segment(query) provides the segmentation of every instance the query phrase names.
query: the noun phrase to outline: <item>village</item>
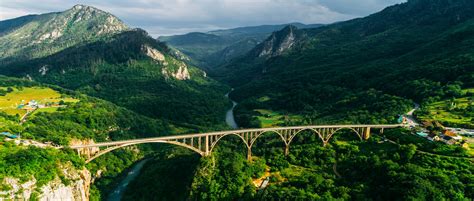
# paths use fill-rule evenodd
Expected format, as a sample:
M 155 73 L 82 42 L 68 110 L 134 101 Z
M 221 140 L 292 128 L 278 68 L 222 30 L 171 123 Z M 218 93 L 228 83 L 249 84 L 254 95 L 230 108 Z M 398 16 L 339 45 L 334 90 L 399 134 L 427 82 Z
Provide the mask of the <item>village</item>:
M 66 105 L 64 105 L 64 101 L 54 102 L 48 102 L 44 103 L 44 104 L 39 101 L 35 100 L 32 100 L 28 101 L 22 100 L 21 103 L 16 106 L 16 109 L 21 110 L 25 110 L 26 112 L 20 119 L 20 125 L 23 124 L 32 113 L 39 109 L 54 108 L 66 107 Z M 4 136 L 6 141 L 13 141 L 15 144 L 20 145 L 29 146 L 33 146 L 41 148 L 51 147 L 54 148 L 58 148 L 50 142 L 48 142 L 44 143 L 32 140 L 27 139 L 23 139 L 21 138 L 21 134 L 12 133 L 5 131 L 1 132 L 0 131 L 0 136 Z
M 400 123 L 409 125 L 413 132 L 413 134 L 426 139 L 433 142 L 443 142 L 449 145 L 458 145 L 465 148 L 469 148 L 469 143 L 474 143 L 474 129 L 458 128 L 446 127 L 437 121 L 423 121 L 420 125 L 411 115 L 401 115 L 398 121 Z

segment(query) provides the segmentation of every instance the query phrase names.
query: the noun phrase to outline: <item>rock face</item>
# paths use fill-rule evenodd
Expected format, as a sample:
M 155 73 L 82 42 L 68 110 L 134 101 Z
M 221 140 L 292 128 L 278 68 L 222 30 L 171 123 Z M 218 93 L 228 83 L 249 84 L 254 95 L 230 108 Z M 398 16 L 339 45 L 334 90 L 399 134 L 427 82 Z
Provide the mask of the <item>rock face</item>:
M 36 178 L 29 181 L 22 183 L 20 183 L 18 179 L 10 177 L 7 177 L 2 181 L 2 185 L 3 184 L 10 187 L 10 190 L 6 191 L 0 191 L 0 200 L 4 199 L 2 198 L 9 199 L 20 199 L 29 200 L 33 191 L 34 191 L 36 182 Z
M 3 27 L 0 31 L 0 59 L 6 59 L 10 57 L 18 57 L 35 58 L 50 55 L 69 47 L 86 42 L 91 42 L 100 37 L 107 36 L 111 36 L 115 34 L 129 29 L 123 22 L 111 14 L 93 7 L 82 5 L 77 5 L 63 12 L 50 13 L 39 15 L 33 15 L 26 17 L 22 17 L 4 21 L 0 21 L 0 27 Z
M 178 80 L 187 80 L 191 79 L 191 77 L 186 64 L 182 63 L 180 63 L 178 64 L 178 68 L 177 70 L 173 72 L 171 69 L 164 67 L 162 69 L 162 73 L 165 77 L 166 78 L 172 77 Z
M 48 201 L 49 200 L 80 200 L 84 201 L 89 200 L 89 193 L 91 181 L 91 173 L 86 169 L 79 171 L 71 171 L 66 168 L 63 172 L 65 176 L 74 181 L 67 186 L 61 182 L 58 178 L 49 183 L 41 188 L 40 200 Z
M 112 15 L 108 13 L 90 6 L 81 5 L 77 5 L 72 8 L 54 17 L 49 21 L 45 24 L 47 28 L 38 30 L 40 34 L 32 35 L 39 37 L 35 39 L 34 43 L 38 43 L 45 42 L 50 43 L 58 39 L 62 36 L 69 38 L 74 33 L 70 32 L 75 29 L 78 31 L 83 31 L 76 28 L 82 28 L 82 26 L 86 25 L 88 30 L 94 35 L 98 36 L 99 35 L 107 34 L 119 32 L 127 29 L 127 26 L 122 23 L 119 19 Z
M 274 32 L 268 39 L 263 42 L 256 48 L 256 52 L 255 53 L 257 57 L 266 58 L 268 58 L 278 56 L 285 52 L 286 50 L 290 49 L 294 46 L 297 41 L 297 36 L 298 38 L 297 32 L 296 34 L 297 28 L 291 25 L 286 27 L 282 30 L 277 32 Z
M 85 201 L 89 200 L 89 193 L 91 182 L 91 173 L 87 169 L 79 170 L 74 169 L 71 165 L 64 165 L 63 169 L 63 173 L 66 179 L 71 182 L 67 185 L 63 183 L 60 178 L 56 178 L 45 185 L 40 187 L 36 186 L 36 181 L 34 178 L 29 181 L 22 183 L 17 179 L 9 177 L 5 178 L 2 183 L 11 188 L 7 191 L 0 191 L 0 201 L 4 198 L 8 200 L 31 200 L 33 197 L 43 201 L 64 200 L 72 200 Z
M 165 61 L 165 57 L 162 53 L 155 49 L 147 45 L 144 45 L 142 48 L 142 49 L 145 53 L 148 56 L 156 61 L 160 62 L 164 62 Z
M 186 80 L 190 79 L 190 75 L 187 67 L 183 62 L 183 65 L 180 65 L 178 69 L 173 75 L 173 77 L 174 77 L 179 80 Z
M 173 66 L 177 66 L 177 67 L 176 71 L 169 67 L 169 63 L 167 62 L 165 57 L 163 53 L 162 53 L 156 49 L 147 45 L 143 45 L 142 50 L 146 55 L 162 65 L 163 66 L 162 70 L 162 74 L 167 78 L 173 77 L 174 78 L 178 80 L 187 80 L 191 78 L 187 65 L 183 62 L 182 61 L 171 58 L 169 59 L 171 63 L 175 65 Z

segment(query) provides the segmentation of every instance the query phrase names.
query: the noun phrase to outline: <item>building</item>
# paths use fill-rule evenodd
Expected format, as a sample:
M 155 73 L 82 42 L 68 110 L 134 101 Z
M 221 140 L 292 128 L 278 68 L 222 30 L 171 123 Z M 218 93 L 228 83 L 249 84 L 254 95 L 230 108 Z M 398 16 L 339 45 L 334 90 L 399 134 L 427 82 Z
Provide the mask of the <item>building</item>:
M 422 132 L 416 132 L 417 135 L 421 137 L 427 137 L 428 135 L 428 133 Z
M 451 131 L 447 130 L 446 129 L 443 133 L 444 136 L 448 136 L 455 140 L 462 140 L 462 137 Z
M 443 136 L 441 140 L 447 144 L 452 145 L 456 143 L 456 139 L 455 141 L 452 137 L 448 136 Z
M 428 135 L 427 138 L 431 141 L 438 141 L 441 139 L 434 133 L 432 133 Z
M 18 138 L 18 136 L 14 134 L 12 134 L 9 132 L 1 132 L 0 135 L 2 135 L 12 139 L 14 139 Z
M 33 100 L 29 101 L 27 105 L 31 107 L 38 107 L 38 103 L 39 104 L 36 100 Z
M 406 118 L 402 115 L 400 115 L 397 121 L 399 124 L 405 124 L 406 122 Z

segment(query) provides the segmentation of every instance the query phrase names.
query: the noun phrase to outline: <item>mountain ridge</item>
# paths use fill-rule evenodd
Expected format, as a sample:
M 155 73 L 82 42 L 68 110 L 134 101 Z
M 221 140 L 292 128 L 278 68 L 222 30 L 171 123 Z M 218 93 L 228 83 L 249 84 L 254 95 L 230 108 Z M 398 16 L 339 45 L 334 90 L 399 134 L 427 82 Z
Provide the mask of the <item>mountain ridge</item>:
M 173 48 L 178 50 L 191 58 L 191 63 L 196 65 L 206 70 L 211 70 L 215 67 L 234 59 L 245 54 L 258 44 L 262 42 L 275 31 L 281 30 L 287 26 L 292 25 L 301 29 L 319 27 L 324 25 L 320 24 L 311 24 L 307 25 L 300 23 L 288 23 L 290 24 L 272 25 L 265 25 L 244 27 L 240 27 L 229 29 L 216 30 L 203 33 L 199 32 L 194 32 L 182 35 L 160 37 L 157 39 L 163 41 Z
M 113 15 L 106 12 L 90 6 L 77 5 L 63 12 L 55 12 L 37 15 L 32 15 L 8 20 L 0 22 L 0 27 L 5 28 L 4 30 L 0 29 L 0 58 L 0 62 L 5 63 L 17 60 L 36 58 L 49 55 L 68 47 L 97 40 L 98 38 L 110 36 L 116 33 L 129 29 L 123 22 Z
M 50 15 L 58 15 L 62 19 L 67 16 L 67 22 L 92 25 L 90 26 L 76 26 L 83 32 L 87 33 L 85 40 L 78 40 L 73 43 L 58 43 L 54 41 L 50 43 L 40 43 L 42 49 L 54 46 L 56 51 L 48 51 L 40 57 L 21 57 L 22 53 L 14 56 L 19 59 L 0 62 L 0 72 L 8 76 L 23 77 L 37 81 L 61 86 L 70 89 L 77 90 L 88 95 L 98 97 L 152 118 L 160 118 L 197 127 L 211 124 L 224 125 L 219 116 L 224 113 L 227 102 L 221 94 L 225 94 L 226 87 L 207 77 L 205 73 L 197 68 L 184 62 L 181 57 L 164 44 L 149 36 L 146 31 L 139 29 L 131 29 L 113 16 L 105 12 L 92 7 L 81 5 L 77 5 L 59 14 L 46 14 Z M 63 24 L 52 23 L 50 31 L 58 29 L 55 25 L 61 28 Z M 191 112 L 185 111 L 194 104 L 199 105 Z M 201 121 L 194 117 L 199 114 L 210 114 L 202 117 Z M 32 35 L 29 42 L 42 34 Z M 188 97 L 186 101 L 178 100 L 183 97 Z M 46 20 L 50 22 L 53 18 L 49 16 Z M 29 23 L 23 25 L 20 29 L 24 29 Z M 214 107 L 206 105 L 211 103 Z
M 430 97 L 435 101 L 449 95 L 452 88 L 473 86 L 469 78 L 473 76 L 471 34 L 474 21 L 474 1 L 422 0 L 409 2 L 388 7 L 380 12 L 365 17 L 337 23 L 318 28 L 299 30 L 304 37 L 294 41 L 294 45 L 281 54 L 265 58 L 257 57 L 263 51 L 258 46 L 245 55 L 218 67 L 210 75 L 235 87 L 235 93 L 231 94 L 234 100 L 246 103 L 240 105 L 240 115 L 248 117 L 252 110 L 259 109 L 281 110 L 285 112 L 300 114 L 305 112 L 305 108 L 314 108 L 318 115 L 306 114 L 314 121 L 334 121 L 345 118 L 335 115 L 341 112 L 349 116 L 353 113 L 361 113 L 352 120 L 368 123 L 363 112 L 376 113 L 394 112 L 380 117 L 382 119 L 404 113 L 400 106 L 409 107 L 409 102 L 398 102 L 404 100 L 422 103 Z M 380 98 L 374 99 L 372 104 L 378 101 L 385 102 L 386 107 L 391 100 L 400 104 L 391 108 L 367 108 L 367 103 L 363 104 L 363 93 L 368 93 Z M 258 102 L 263 96 L 267 100 L 264 104 Z M 307 93 L 317 93 L 316 97 L 312 97 Z M 249 118 L 241 121 L 250 122 Z M 276 41 L 269 37 L 268 41 Z M 334 102 L 339 104 L 336 109 Z M 345 112 L 340 110 L 345 107 Z

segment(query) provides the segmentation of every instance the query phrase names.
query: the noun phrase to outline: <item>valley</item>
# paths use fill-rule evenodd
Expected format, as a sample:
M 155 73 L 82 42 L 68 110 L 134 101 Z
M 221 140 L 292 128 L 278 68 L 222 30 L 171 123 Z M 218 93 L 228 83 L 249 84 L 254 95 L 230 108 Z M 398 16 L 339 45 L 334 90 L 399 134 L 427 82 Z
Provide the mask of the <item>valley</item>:
M 141 29 L 120 9 L 125 3 L 118 3 L 109 9 L 100 3 L 99 7 L 79 4 L 62 11 L 24 16 L 0 21 L 0 200 L 332 200 L 472 200 L 474 196 L 474 138 L 473 134 L 474 116 L 474 3 L 469 0 L 408 0 L 353 19 L 320 23 L 269 23 L 273 25 L 242 26 L 235 28 L 214 28 L 220 26 L 197 24 L 200 20 L 233 13 L 200 16 L 196 11 L 196 26 L 213 27 L 205 31 L 159 36 L 148 25 Z M 150 19 L 141 19 L 145 24 L 166 17 L 154 12 Z M 159 6 L 155 1 L 146 2 L 148 7 Z M 162 24 L 172 27 L 184 25 L 172 20 L 173 26 Z M 233 17 L 231 23 L 247 16 Z M 136 11 L 143 1 L 128 11 Z

